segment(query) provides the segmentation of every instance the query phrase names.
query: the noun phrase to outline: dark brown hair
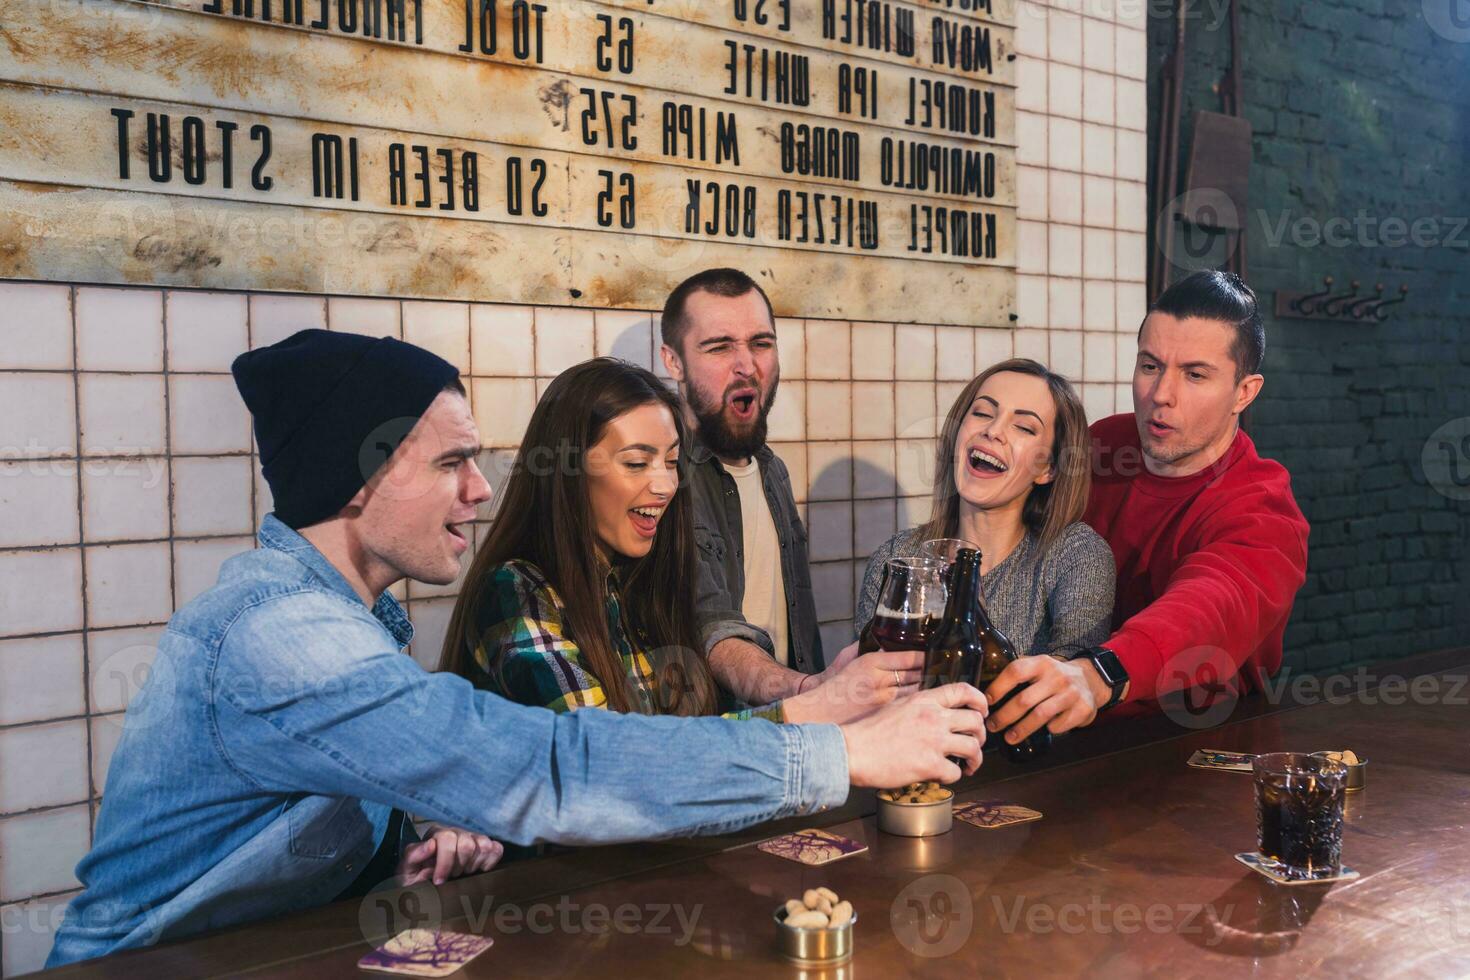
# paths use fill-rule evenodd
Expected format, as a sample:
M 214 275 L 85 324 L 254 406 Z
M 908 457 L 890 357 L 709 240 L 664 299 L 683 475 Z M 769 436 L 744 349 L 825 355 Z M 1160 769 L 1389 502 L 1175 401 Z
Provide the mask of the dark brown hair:
M 1200 270 L 1168 287 L 1149 310 L 1164 313 L 1181 320 L 1197 318 L 1222 322 L 1233 328 L 1234 334 L 1230 348 L 1230 354 L 1236 365 L 1235 379 L 1237 384 L 1247 376 L 1259 373 L 1265 352 L 1266 340 L 1264 324 L 1256 295 L 1237 274 L 1217 270 Z
M 687 328 L 686 307 L 688 299 L 695 293 L 701 291 L 728 298 L 736 298 L 754 291 L 760 294 L 774 326 L 774 312 L 767 294 L 748 274 L 732 268 L 716 268 L 699 272 L 678 285 L 667 298 L 661 320 L 661 336 L 663 343 L 683 357 L 681 345 Z
M 997 373 L 1014 372 L 1044 379 L 1055 404 L 1056 423 L 1050 459 L 1053 481 L 1032 487 L 1023 509 L 1023 524 L 1038 537 L 1043 548 L 1052 543 L 1067 526 L 1081 519 L 1088 503 L 1091 476 L 1090 441 L 1084 407 L 1070 382 L 1034 360 L 1016 357 L 991 366 L 964 387 L 950 409 L 939 437 L 931 517 L 920 531 L 921 540 L 955 537 L 959 529 L 960 500 L 954 475 L 959 431 L 974 401 L 986 381 Z
M 585 466 L 586 453 L 600 440 L 610 422 L 636 407 L 655 403 L 669 409 L 685 452 L 690 442 L 677 397 L 648 370 L 611 358 L 596 358 L 570 368 L 552 381 L 537 405 L 513 463 L 492 527 L 473 561 L 450 621 L 439 669 L 470 677 L 477 644 L 478 611 L 492 569 L 516 558 L 535 565 L 555 589 L 565 608 L 564 627 L 602 686 L 610 709 L 626 712 L 632 707 L 624 680 L 626 669 L 612 642 L 605 608 L 607 566 L 598 555 Z M 681 454 L 680 485 L 661 519 L 650 553 L 639 559 L 615 557 L 627 629 L 654 666 L 659 711 L 666 714 L 694 715 L 714 713 L 719 696 L 701 652 L 695 614 L 697 571 L 691 492 L 686 486 L 686 456 Z M 492 672 L 501 668 L 499 650 L 486 650 Z

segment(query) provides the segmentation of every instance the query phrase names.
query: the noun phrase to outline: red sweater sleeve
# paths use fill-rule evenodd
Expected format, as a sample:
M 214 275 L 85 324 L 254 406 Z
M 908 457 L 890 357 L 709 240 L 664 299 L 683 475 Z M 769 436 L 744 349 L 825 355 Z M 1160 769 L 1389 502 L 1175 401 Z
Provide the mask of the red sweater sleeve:
M 1288 616 L 1296 594 L 1305 580 L 1308 528 L 1287 487 L 1258 486 L 1257 492 L 1238 492 L 1202 527 L 1198 546 L 1183 559 L 1156 600 L 1127 620 L 1106 645 L 1118 655 L 1129 675 L 1128 702 L 1151 699 L 1188 687 L 1217 684 L 1235 675 Z

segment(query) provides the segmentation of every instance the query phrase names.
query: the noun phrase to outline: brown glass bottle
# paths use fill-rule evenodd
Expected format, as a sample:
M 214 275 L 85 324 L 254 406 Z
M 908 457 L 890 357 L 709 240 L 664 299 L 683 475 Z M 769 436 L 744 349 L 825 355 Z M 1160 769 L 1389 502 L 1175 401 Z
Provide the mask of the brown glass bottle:
M 967 548 L 959 550 L 950 572 L 949 597 L 944 618 L 928 643 L 923 688 L 958 682 L 967 682 L 984 691 L 1007 665 L 1018 658 L 1014 646 L 989 619 L 981 599 L 980 552 Z M 988 751 L 1002 744 L 1008 757 L 1014 762 L 1026 762 L 1046 752 L 1051 745 L 1051 732 L 1045 727 L 1015 746 L 1004 742 L 1002 733 L 991 733 L 987 740 Z M 1022 685 L 1000 702 L 989 705 L 992 714 L 1027 685 Z

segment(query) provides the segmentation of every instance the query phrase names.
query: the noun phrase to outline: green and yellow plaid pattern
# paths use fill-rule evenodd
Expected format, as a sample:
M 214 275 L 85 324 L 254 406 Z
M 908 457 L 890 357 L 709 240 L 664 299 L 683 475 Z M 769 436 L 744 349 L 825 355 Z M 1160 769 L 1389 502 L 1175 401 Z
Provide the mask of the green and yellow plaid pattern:
M 593 674 L 584 661 L 575 639 L 567 634 L 564 624 L 565 605 L 538 567 L 526 561 L 515 560 L 496 566 L 488 576 L 485 595 L 481 599 L 474 652 L 475 666 L 471 679 L 476 685 L 521 704 L 546 707 L 559 712 L 608 706 L 604 681 Z M 610 637 L 624 667 L 624 676 L 617 681 L 625 684 L 636 712 L 657 714 L 656 681 L 651 660 L 635 641 L 623 615 L 615 573 L 610 573 L 605 591 L 605 605 Z M 742 719 L 759 716 L 780 724 L 783 713 L 779 702 L 767 706 L 726 713 L 725 718 Z

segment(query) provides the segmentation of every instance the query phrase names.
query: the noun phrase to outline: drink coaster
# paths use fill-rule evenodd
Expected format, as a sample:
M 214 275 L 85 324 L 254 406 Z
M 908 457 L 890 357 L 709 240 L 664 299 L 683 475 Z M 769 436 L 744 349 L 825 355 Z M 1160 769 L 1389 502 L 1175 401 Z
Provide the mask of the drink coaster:
M 1359 872 L 1345 865 L 1341 866 L 1339 874 L 1329 877 L 1307 879 L 1289 878 L 1266 866 L 1259 855 L 1253 852 L 1235 854 L 1236 860 L 1274 882 L 1285 885 L 1311 885 L 1355 880 L 1361 876 Z

